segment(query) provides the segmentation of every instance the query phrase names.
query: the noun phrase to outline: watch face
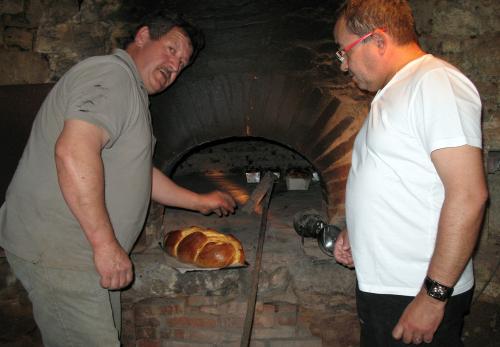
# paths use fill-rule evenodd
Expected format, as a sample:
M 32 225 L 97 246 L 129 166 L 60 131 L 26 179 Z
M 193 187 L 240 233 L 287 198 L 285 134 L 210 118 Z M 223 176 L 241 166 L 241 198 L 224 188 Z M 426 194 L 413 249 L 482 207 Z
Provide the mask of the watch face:
M 446 293 L 445 289 L 441 286 L 437 285 L 433 285 L 435 286 L 431 287 L 430 294 L 435 297 L 444 297 Z
M 453 288 L 449 288 L 440 284 L 439 283 L 428 278 L 426 278 L 425 283 L 428 295 L 436 299 L 441 301 L 445 301 L 448 297 L 450 297 L 453 291 Z

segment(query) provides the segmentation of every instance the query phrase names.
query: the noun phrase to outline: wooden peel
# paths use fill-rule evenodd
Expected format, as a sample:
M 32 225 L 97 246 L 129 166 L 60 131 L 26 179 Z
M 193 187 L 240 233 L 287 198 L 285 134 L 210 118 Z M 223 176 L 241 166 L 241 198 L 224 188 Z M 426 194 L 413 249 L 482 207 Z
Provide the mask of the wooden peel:
M 248 214 L 252 214 L 260 204 L 263 199 L 274 183 L 274 178 L 272 172 L 266 172 L 263 178 L 251 194 L 249 199 L 242 208 L 242 211 Z
M 272 192 L 274 181 L 272 174 L 268 172 L 255 189 L 246 205 L 242 208 L 246 210 L 245 212 L 250 213 L 263 201 L 263 207 L 262 211 L 258 242 L 256 253 L 256 259 L 252 274 L 252 282 L 249 295 L 247 299 L 247 309 L 240 346 L 241 347 L 248 347 L 250 344 L 250 340 L 253 324 L 258 287 L 265 236 L 267 225 L 267 219 L 269 204 Z

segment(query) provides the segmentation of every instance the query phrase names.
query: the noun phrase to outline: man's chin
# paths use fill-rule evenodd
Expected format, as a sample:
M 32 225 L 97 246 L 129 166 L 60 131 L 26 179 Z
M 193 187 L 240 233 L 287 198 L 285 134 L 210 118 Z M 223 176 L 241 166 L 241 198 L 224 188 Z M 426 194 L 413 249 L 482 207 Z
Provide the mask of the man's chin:
M 356 87 L 360 89 L 361 90 L 367 90 L 365 85 L 361 83 L 354 77 L 353 76 L 352 80 Z
M 165 82 L 159 82 L 152 86 L 151 90 L 148 90 L 148 93 L 151 95 L 160 93 L 167 89 L 169 85 L 169 83 Z
M 378 90 L 373 90 L 373 88 L 371 88 L 365 83 L 360 82 L 353 78 L 353 81 L 357 88 L 363 91 L 370 92 L 374 92 Z
M 159 84 L 159 88 L 162 92 L 163 91 L 169 87 L 172 83 L 173 81 L 166 80 L 162 80 Z

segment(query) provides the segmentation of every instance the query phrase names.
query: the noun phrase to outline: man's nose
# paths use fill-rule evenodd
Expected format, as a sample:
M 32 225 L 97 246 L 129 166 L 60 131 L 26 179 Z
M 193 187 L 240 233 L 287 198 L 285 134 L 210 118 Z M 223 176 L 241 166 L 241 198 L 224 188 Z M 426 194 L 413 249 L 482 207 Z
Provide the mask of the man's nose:
M 170 62 L 170 67 L 173 72 L 177 72 L 177 74 L 180 70 L 181 64 L 180 59 L 179 59 L 176 57 L 172 57 L 171 61 Z
M 348 64 L 347 59 L 345 56 L 343 60 L 341 63 L 340 67 L 341 71 L 346 72 L 348 71 Z

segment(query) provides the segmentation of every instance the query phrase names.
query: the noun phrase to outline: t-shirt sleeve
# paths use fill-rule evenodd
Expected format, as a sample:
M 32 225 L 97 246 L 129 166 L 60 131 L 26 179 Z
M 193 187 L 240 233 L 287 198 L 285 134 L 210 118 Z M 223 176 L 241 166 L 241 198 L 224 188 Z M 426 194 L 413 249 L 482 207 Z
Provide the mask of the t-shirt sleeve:
M 105 62 L 101 64 L 90 63 L 84 64 L 74 71 L 72 73 L 71 77 L 66 80 L 68 96 L 65 114 L 64 113 L 65 120 L 70 119 L 78 119 L 83 120 L 102 128 L 106 130 L 110 138 L 105 147 L 111 147 L 120 135 L 129 120 L 130 112 L 129 100 L 131 100 L 131 94 L 133 86 L 131 77 L 124 67 L 117 63 L 111 62 Z
M 481 102 L 477 91 L 473 84 L 462 74 L 449 68 L 437 68 L 428 72 L 423 76 L 417 89 L 414 100 L 413 115 L 409 117 L 413 128 L 428 154 L 437 149 L 449 147 L 455 147 L 467 145 L 482 148 L 481 131 Z

